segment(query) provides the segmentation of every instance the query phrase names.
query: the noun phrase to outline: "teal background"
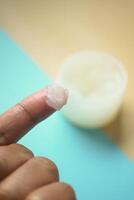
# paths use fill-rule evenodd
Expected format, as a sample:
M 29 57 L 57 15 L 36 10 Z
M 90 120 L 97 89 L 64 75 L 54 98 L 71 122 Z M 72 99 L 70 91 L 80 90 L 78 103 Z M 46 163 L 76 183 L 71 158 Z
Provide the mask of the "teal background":
M 32 130 L 22 139 L 18 142 L 30 148 L 36 156 L 37 155 L 45 156 L 53 160 L 58 166 L 60 173 L 60 178 L 62 181 L 70 183 L 75 189 L 78 200 L 134 200 L 134 163 L 127 158 L 120 150 L 117 146 L 112 143 L 110 139 L 105 136 L 101 130 L 86 130 L 80 129 L 70 124 L 57 112 L 48 119 L 41 123 Z M 0 112 L 3 112 L 18 101 L 19 101 L 26 96 L 43 87 L 50 82 L 48 75 L 41 71 L 35 63 L 11 40 L 7 34 L 2 31 L 0 33 Z

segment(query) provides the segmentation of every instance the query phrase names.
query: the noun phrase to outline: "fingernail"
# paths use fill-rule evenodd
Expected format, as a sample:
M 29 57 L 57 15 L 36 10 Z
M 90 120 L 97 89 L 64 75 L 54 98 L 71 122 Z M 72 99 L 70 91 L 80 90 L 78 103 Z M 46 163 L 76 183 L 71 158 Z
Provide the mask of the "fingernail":
M 67 103 L 68 95 L 68 90 L 63 88 L 63 87 L 57 84 L 52 84 L 54 85 L 47 86 L 46 90 L 47 88 L 46 98 L 47 98 L 46 100 L 47 104 L 57 110 L 59 110 Z

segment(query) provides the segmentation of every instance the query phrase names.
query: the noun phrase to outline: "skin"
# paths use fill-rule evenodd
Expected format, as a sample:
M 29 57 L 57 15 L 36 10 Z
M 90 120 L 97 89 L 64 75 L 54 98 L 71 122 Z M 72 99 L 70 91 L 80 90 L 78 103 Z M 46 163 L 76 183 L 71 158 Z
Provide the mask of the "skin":
M 47 105 L 45 96 L 46 88 L 40 91 L 25 99 L 6 112 L 0 116 L 0 200 L 75 200 L 75 194 L 71 186 L 65 183 L 61 183 L 59 180 L 59 173 L 57 168 L 55 164 L 50 160 L 44 157 L 35 157 L 31 151 L 25 147 L 16 143 L 19 139 L 38 123 L 46 118 L 50 115 L 55 112 L 55 109 Z

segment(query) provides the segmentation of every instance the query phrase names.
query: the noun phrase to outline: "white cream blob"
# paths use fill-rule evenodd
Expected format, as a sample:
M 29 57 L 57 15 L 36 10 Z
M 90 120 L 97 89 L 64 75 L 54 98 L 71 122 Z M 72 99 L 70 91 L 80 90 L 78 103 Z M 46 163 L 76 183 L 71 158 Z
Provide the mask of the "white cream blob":
M 63 113 L 69 120 L 82 127 L 87 128 L 101 127 L 112 121 L 114 119 L 118 112 L 122 103 L 127 81 L 127 73 L 123 66 L 117 59 L 110 55 L 105 53 L 93 52 L 82 52 L 72 56 L 65 61 L 61 68 L 60 74 L 58 79 L 61 84 L 69 90 L 69 95 L 68 102 L 67 106 L 63 109 Z
M 46 96 L 46 100 L 47 104 L 57 110 L 61 109 L 63 106 L 64 105 L 67 103 L 68 93 L 67 89 L 65 89 L 61 86 L 57 84 L 52 84 L 54 85 L 47 86 L 46 91 L 47 89 Z

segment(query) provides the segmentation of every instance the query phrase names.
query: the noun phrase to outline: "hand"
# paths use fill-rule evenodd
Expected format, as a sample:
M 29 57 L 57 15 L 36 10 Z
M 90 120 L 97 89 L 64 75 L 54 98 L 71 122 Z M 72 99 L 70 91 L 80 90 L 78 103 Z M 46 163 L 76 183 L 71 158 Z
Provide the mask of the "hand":
M 35 157 L 31 151 L 25 147 L 21 145 L 13 143 L 15 142 L 26 133 L 35 125 L 39 122 L 47 117 L 56 110 L 48 102 L 47 90 L 46 88 L 27 98 L 0 116 L 0 179 L 0 200 L 75 200 L 75 195 L 73 189 L 67 184 L 59 182 L 59 176 L 57 168 L 53 162 L 46 158 L 42 157 Z

